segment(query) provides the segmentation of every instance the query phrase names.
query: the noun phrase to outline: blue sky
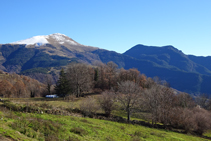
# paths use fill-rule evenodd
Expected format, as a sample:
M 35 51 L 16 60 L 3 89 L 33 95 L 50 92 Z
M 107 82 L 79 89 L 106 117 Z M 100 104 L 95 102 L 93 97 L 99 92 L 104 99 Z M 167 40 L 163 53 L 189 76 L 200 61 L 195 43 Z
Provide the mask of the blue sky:
M 0 0 L 0 44 L 8 43 L 29 38 L 38 35 L 46 35 L 54 33 L 61 33 L 70 37 L 81 44 L 93 46 L 122 53 L 137 44 L 151 45 L 158 46 L 172 45 L 187 54 L 193 54 L 199 56 L 211 56 L 211 0 Z

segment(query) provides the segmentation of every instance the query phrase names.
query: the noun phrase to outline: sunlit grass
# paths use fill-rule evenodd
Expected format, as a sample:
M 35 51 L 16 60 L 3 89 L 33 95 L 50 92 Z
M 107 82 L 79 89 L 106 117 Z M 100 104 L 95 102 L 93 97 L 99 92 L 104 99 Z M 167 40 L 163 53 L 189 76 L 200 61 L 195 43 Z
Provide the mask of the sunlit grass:
M 1 112 L 0 116 L 3 116 L 3 120 L 0 120 L 0 134 L 12 138 L 16 140 L 42 140 L 46 137 L 40 132 L 45 130 L 42 129 L 49 130 L 45 133 L 51 133 L 60 140 L 66 140 L 70 139 L 72 140 L 91 141 L 89 140 L 98 141 L 103 141 L 112 140 L 116 141 L 145 140 L 170 141 L 174 140 L 177 141 L 201 141 L 205 140 L 205 139 L 189 135 L 181 134 L 163 130 L 154 129 L 136 125 L 126 124 L 96 119 L 78 117 L 55 115 L 44 114 L 22 113 L 16 113 L 12 112 L 12 113 L 8 112 L 8 113 Z M 38 126 L 38 122 L 42 122 L 43 123 Z M 58 128 L 54 128 L 55 125 Z
M 13 112 L 9 110 L 0 109 L 0 134 L 5 137 L 5 136 L 11 138 L 15 140 L 44 140 L 46 139 L 51 140 L 55 138 L 59 140 L 88 141 L 92 140 L 95 141 L 131 141 L 147 140 L 166 141 L 202 141 L 206 139 L 195 136 L 172 132 L 173 131 L 162 130 L 136 125 L 127 124 L 114 122 L 103 120 L 70 116 L 66 116 L 46 114 L 25 113 L 17 112 Z M 22 104 L 31 103 L 40 105 L 45 104 L 51 105 L 55 107 L 68 107 L 71 102 L 65 101 L 61 98 L 58 99 L 35 98 L 31 99 L 16 99 L 12 99 L 15 103 Z M 122 110 L 115 110 L 112 114 L 124 117 L 126 118 L 126 113 Z M 77 107 L 79 107 L 79 103 L 83 102 L 84 98 L 80 98 L 75 101 Z M 131 120 L 145 120 L 135 117 L 137 116 L 132 116 Z M 211 138 L 211 132 L 207 132 L 205 135 Z

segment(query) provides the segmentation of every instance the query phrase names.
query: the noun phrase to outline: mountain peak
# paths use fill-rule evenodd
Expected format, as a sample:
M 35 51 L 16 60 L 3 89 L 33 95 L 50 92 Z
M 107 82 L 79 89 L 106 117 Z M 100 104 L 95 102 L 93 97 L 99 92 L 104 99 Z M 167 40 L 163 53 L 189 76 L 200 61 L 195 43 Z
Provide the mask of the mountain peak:
M 14 42 L 10 43 L 13 44 L 19 44 L 32 45 L 39 46 L 47 44 L 57 43 L 58 44 L 62 44 L 66 43 L 72 45 L 78 45 L 80 44 L 76 42 L 67 36 L 63 34 L 59 33 L 55 33 L 48 35 L 44 35 L 34 36 L 30 38 L 27 39 Z
M 48 35 L 49 36 L 53 35 L 58 36 L 67 36 L 64 34 L 58 33 L 55 33 Z
M 62 40 L 64 38 L 70 38 L 64 34 L 58 33 L 54 33 L 49 35 L 44 35 L 48 38 L 51 37 L 55 38 L 59 40 Z
M 49 41 L 53 41 L 55 43 L 56 42 L 60 44 L 64 44 L 65 43 L 73 45 L 78 45 L 80 44 L 76 42 L 67 36 L 63 34 L 59 33 L 55 33 L 53 34 L 47 35 L 46 37 Z

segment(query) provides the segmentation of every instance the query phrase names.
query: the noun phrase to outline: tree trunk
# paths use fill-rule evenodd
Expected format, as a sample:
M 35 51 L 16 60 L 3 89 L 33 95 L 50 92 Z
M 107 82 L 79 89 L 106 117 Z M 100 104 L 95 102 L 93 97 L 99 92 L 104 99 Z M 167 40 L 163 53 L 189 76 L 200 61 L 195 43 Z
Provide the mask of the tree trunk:
M 128 105 L 127 110 L 127 118 L 129 124 L 130 121 L 130 109 Z
M 77 97 L 79 97 L 80 92 L 79 88 L 79 84 L 77 84 Z

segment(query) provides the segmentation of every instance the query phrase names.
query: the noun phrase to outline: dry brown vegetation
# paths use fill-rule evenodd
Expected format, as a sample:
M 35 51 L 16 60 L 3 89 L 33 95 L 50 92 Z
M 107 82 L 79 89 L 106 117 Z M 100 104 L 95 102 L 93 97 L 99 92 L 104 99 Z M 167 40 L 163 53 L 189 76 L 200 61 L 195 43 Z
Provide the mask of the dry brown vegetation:
M 38 97 L 42 96 L 44 91 L 45 91 L 45 85 L 36 80 L 26 76 L 16 74 L 12 74 L 1 72 L 0 77 L 0 95 L 1 97 L 10 98 L 23 98 L 34 97 Z

